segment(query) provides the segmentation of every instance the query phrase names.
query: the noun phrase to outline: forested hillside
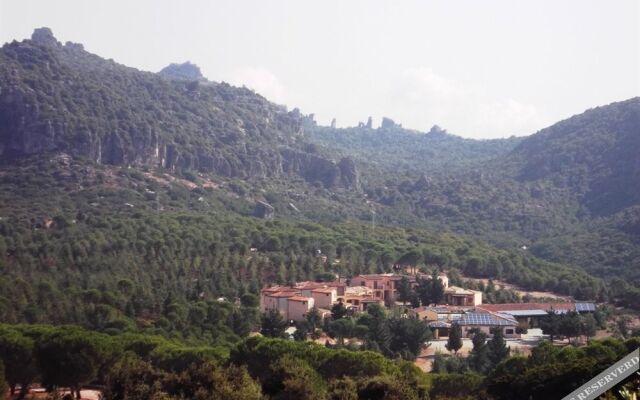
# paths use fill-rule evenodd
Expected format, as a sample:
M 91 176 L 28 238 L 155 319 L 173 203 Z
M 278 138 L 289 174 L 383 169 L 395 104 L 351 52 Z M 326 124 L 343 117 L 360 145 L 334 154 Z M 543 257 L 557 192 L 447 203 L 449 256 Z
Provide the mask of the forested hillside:
M 320 145 L 332 152 L 353 157 L 368 172 L 367 176 L 370 180 L 376 178 L 370 171 L 393 171 L 400 176 L 412 176 L 424 174 L 428 177 L 432 174 L 458 169 L 507 154 L 523 139 L 514 137 L 508 139 L 486 140 L 465 139 L 451 134 L 436 125 L 427 133 L 404 128 L 387 118 L 380 127 L 374 128 L 369 124 L 356 127 L 340 129 L 320 126 L 307 119 L 304 122 L 305 133 L 311 141 Z
M 393 248 L 383 263 L 368 244 L 360 244 L 357 261 L 341 264 L 347 274 L 361 271 L 386 270 L 407 248 L 380 234 L 390 229 L 402 232 L 417 228 L 417 237 L 433 235 L 422 229 L 460 234 L 492 243 L 523 262 L 499 262 L 501 250 L 486 250 L 486 255 L 475 259 L 449 241 L 439 251 L 455 255 L 456 263 L 436 262 L 441 269 L 454 266 L 474 276 L 504 278 L 527 287 L 554 290 L 584 298 L 618 298 L 627 303 L 639 285 L 638 215 L 637 211 L 638 163 L 638 98 L 588 111 L 524 139 L 477 141 L 455 137 L 436 127 L 426 134 L 408 130 L 386 118 L 380 128 L 373 129 L 371 121 L 349 130 L 316 126 L 312 117 L 278 107 L 252 91 L 206 80 L 194 64 L 171 65 L 158 74 L 142 72 L 90 54 L 76 43 L 59 44 L 47 28 L 36 30 L 32 39 L 5 45 L 0 51 L 0 151 L 5 261 L 19 277 L 35 265 L 55 265 L 64 273 L 87 257 L 96 257 L 85 264 L 99 271 L 117 265 L 125 271 L 156 260 L 147 260 L 147 245 L 120 253 L 112 251 L 113 260 L 108 267 L 101 247 L 65 236 L 67 229 L 81 236 L 104 235 L 107 249 L 125 249 L 121 243 L 133 243 L 131 232 L 120 238 L 112 233 L 111 219 L 117 225 L 170 226 L 181 218 L 216 218 L 200 226 L 194 225 L 193 241 L 205 236 L 212 242 L 229 240 L 228 232 L 221 231 L 215 236 L 207 224 L 217 225 L 221 214 L 243 227 L 253 213 L 257 201 L 266 202 L 283 224 L 313 221 L 353 229 L 334 241 L 343 242 L 373 234 Z M 573 278 L 547 274 L 549 269 L 532 268 L 530 263 L 545 265 L 544 259 L 583 269 L 609 280 L 616 276 L 627 280 L 610 285 L 613 291 L 589 285 L 589 292 Z M 284 249 L 275 249 L 282 259 L 271 260 L 269 269 L 287 262 L 298 272 L 302 255 L 311 256 L 318 244 L 300 249 L 279 237 Z M 248 231 L 240 231 L 224 251 L 242 259 L 248 247 L 260 248 Z M 217 282 L 212 294 L 234 296 L 244 291 L 233 280 L 249 282 L 239 275 L 228 283 Z M 251 292 L 276 274 L 261 270 Z M 233 277 L 235 265 L 221 266 L 217 257 L 209 273 L 221 268 Z M 55 216 L 57 229 L 41 231 L 42 221 Z M 192 260 L 179 257 L 171 265 L 191 265 Z M 291 272 L 289 278 L 314 277 L 308 273 Z M 36 247 L 40 239 L 55 248 Z M 236 241 L 242 243 L 243 252 L 235 251 Z M 211 253 L 194 252 L 199 257 L 212 257 Z M 19 310 L 13 320 L 25 320 Z M 83 289 L 91 289 L 94 283 L 84 283 Z M 172 253 L 181 247 L 171 243 Z
M 42 322 L 75 323 L 102 330 L 117 322 L 121 329 L 138 324 L 198 338 L 204 331 L 188 329 L 191 313 L 220 297 L 235 299 L 247 293 L 256 295 L 263 285 L 339 276 L 347 277 L 362 273 L 389 272 L 395 263 L 403 259 L 433 268 L 457 270 L 471 276 L 501 278 L 535 290 L 551 290 L 585 299 L 624 299 L 623 287 L 612 288 L 572 267 L 547 262 L 520 251 L 499 250 L 471 238 L 407 228 L 374 227 L 357 222 L 344 222 L 321 225 L 311 221 L 282 219 L 268 220 L 252 217 L 253 204 L 224 188 L 213 188 L 203 181 L 179 181 L 159 183 L 160 176 L 134 169 L 87 165 L 76 161 L 67 166 L 55 159 L 22 168 L 6 169 L 0 180 L 0 264 L 1 271 L 0 319 L 9 322 Z M 328 258 L 325 264 L 318 255 L 318 250 Z M 105 315 L 93 320 L 96 309 Z
M 525 246 L 540 257 L 575 264 L 601 277 L 623 277 L 640 286 L 640 239 L 637 228 L 640 179 L 638 151 L 640 147 L 640 99 L 635 98 L 590 110 L 558 123 L 527 138 L 476 142 L 453 137 L 435 128 L 426 135 L 408 131 L 393 123 L 373 130 L 366 126 L 344 129 L 307 126 L 308 138 L 320 144 L 341 148 L 342 153 L 358 159 L 363 189 L 377 213 L 379 221 L 445 230 L 477 236 L 502 247 L 517 248 Z M 429 150 L 437 154 L 429 158 Z
M 31 40 L 6 44 L 0 51 L 0 162 L 6 163 L 32 155 L 62 152 L 110 165 L 158 166 L 174 172 L 193 171 L 208 172 L 227 177 L 276 177 L 298 175 L 312 182 L 318 181 L 328 187 L 357 188 L 357 173 L 349 159 L 336 161 L 314 154 L 301 139 L 301 114 L 297 111 L 289 112 L 247 89 L 199 79 L 194 80 L 176 79 L 166 70 L 161 75 L 135 70 L 86 52 L 81 45 L 72 43 L 60 44 L 46 27 L 35 31 Z

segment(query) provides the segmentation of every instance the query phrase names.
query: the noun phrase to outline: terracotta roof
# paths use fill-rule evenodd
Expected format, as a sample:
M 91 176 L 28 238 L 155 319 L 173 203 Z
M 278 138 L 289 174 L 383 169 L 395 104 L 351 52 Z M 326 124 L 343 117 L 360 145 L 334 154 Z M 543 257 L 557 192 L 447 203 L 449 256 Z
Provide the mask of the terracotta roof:
M 299 290 L 295 288 L 288 287 L 288 286 L 277 285 L 271 287 L 265 288 L 261 290 L 262 293 L 266 293 L 285 292 L 298 292 Z
M 317 288 L 326 287 L 326 284 L 321 282 L 309 281 L 302 281 L 304 282 L 300 282 L 296 283 L 295 287 L 298 289 L 312 289 Z
M 288 297 L 289 298 L 299 296 L 300 293 L 297 291 L 288 291 L 286 292 L 278 292 L 266 294 L 267 296 L 271 297 L 284 298 Z
M 306 289 L 325 288 L 329 288 L 334 287 L 334 288 L 346 286 L 346 283 L 336 281 L 332 282 L 323 282 L 307 281 L 296 283 L 295 288 L 300 289 Z
M 313 292 L 324 293 L 332 293 L 336 291 L 336 289 L 334 288 L 318 288 L 316 289 L 312 289 L 312 294 Z
M 289 297 L 288 301 L 304 302 L 308 302 L 309 300 L 309 298 L 300 296 L 292 296 L 294 297 Z
M 475 292 L 472 290 L 470 290 L 454 286 L 449 286 L 449 287 L 445 289 L 445 293 L 456 295 L 473 295 Z

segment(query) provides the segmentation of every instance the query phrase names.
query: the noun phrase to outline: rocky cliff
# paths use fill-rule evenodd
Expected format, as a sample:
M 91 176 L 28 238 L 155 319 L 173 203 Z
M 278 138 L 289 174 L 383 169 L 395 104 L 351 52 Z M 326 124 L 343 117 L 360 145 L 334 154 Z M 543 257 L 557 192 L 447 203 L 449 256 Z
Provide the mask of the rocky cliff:
M 35 31 L 31 39 L 7 44 L 0 49 L 0 163 L 40 154 L 61 152 L 105 164 L 161 167 L 170 170 L 196 170 L 224 176 L 241 178 L 298 175 L 310 182 L 320 181 L 328 187 L 358 188 L 358 179 L 354 164 L 348 160 L 337 162 L 306 151 L 307 144 L 301 134 L 301 120 L 305 117 L 296 110 L 290 112 L 248 89 L 207 81 L 193 64 L 172 65 L 159 74 L 140 71 L 101 58 L 85 51 L 82 45 L 68 42 L 64 45 L 57 41 L 49 29 L 42 28 Z

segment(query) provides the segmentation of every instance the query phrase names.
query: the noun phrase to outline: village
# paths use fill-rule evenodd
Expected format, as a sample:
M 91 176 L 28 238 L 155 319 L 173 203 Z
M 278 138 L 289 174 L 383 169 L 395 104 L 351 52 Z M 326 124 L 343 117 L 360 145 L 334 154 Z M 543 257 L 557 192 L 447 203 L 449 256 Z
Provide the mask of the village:
M 309 312 L 315 309 L 322 318 L 330 318 L 332 306 L 340 303 L 353 315 L 365 312 L 370 305 L 375 304 L 391 309 L 402 309 L 402 315 L 414 317 L 427 322 L 435 339 L 446 339 L 453 324 L 460 325 L 464 337 L 469 337 L 473 332 L 482 331 L 490 338 L 498 328 L 505 338 L 520 339 L 530 330 L 541 335 L 540 320 L 551 312 L 558 314 L 573 312 L 581 314 L 595 312 L 595 304 L 578 302 L 536 303 L 483 304 L 483 295 L 481 291 L 467 289 L 450 285 L 448 275 L 442 271 L 436 275 L 442 284 L 443 294 L 441 303 L 414 307 L 399 299 L 401 282 L 407 282 L 414 289 L 420 280 L 432 280 L 433 276 L 412 270 L 409 274 L 391 273 L 358 275 L 348 279 L 341 278 L 331 282 L 318 282 L 312 281 L 298 282 L 292 285 L 278 285 L 261 289 L 260 309 L 263 313 L 275 309 L 291 325 L 306 319 Z

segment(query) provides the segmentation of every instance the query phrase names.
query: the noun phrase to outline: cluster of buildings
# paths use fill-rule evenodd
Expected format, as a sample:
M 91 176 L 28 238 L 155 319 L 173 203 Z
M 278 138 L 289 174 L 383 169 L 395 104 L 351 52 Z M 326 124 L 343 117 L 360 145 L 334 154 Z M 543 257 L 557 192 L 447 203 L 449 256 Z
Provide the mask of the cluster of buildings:
M 595 311 L 595 305 L 591 303 L 524 303 L 502 304 L 482 304 L 482 292 L 449 285 L 449 280 L 446 274 L 442 273 L 437 277 L 444 285 L 444 304 L 424 306 L 409 310 L 411 314 L 428 322 L 436 338 L 448 337 L 452 324 L 460 325 L 465 336 L 473 329 L 479 329 L 490 335 L 493 329 L 501 328 L 506 337 L 516 337 L 520 335 L 519 326 L 536 327 L 538 321 L 550 311 L 562 314 L 572 310 L 581 313 Z M 431 279 L 429 275 L 405 275 L 389 273 L 360 275 L 347 280 L 339 280 L 332 282 L 300 282 L 290 286 L 272 286 L 261 291 L 260 306 L 263 312 L 273 309 L 278 310 L 285 320 L 300 321 L 305 319 L 309 311 L 315 307 L 323 318 L 329 315 L 333 305 L 341 303 L 352 313 L 364 312 L 371 303 L 389 306 L 397 304 L 399 282 L 406 277 L 411 285 L 417 285 L 418 278 Z
M 330 313 L 331 307 L 337 303 L 342 303 L 349 310 L 353 312 L 364 312 L 370 303 L 391 306 L 397 302 L 399 281 L 406 277 L 411 285 L 416 286 L 418 278 L 431 279 L 431 275 L 405 275 L 390 273 L 384 274 L 369 274 L 355 276 L 348 280 L 342 279 L 332 282 L 316 282 L 310 281 L 300 282 L 290 286 L 279 285 L 266 288 L 261 291 L 260 307 L 263 312 L 270 309 L 277 309 L 286 320 L 297 321 L 305 319 L 308 312 L 314 307 L 323 315 Z M 482 292 L 465 289 L 449 285 L 449 280 L 446 274 L 442 273 L 437 277 L 444 284 L 444 299 L 447 304 L 462 306 L 474 306 L 482 304 Z

